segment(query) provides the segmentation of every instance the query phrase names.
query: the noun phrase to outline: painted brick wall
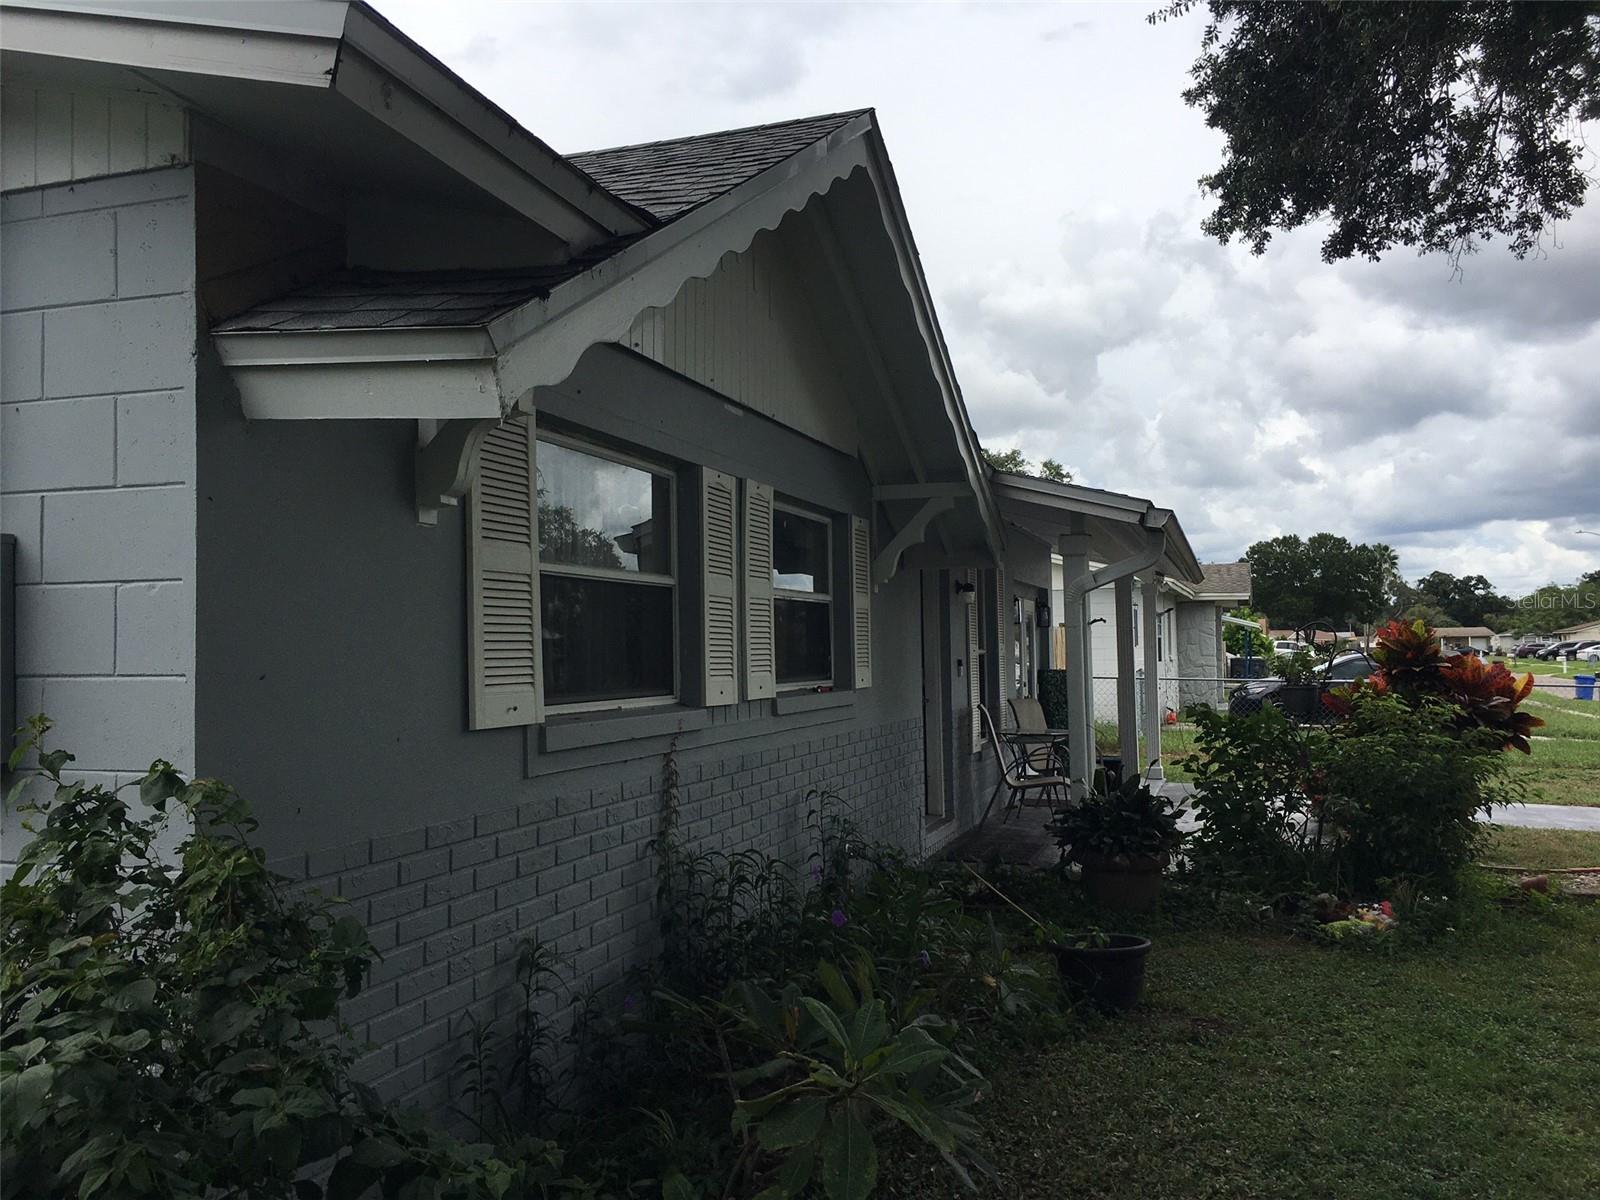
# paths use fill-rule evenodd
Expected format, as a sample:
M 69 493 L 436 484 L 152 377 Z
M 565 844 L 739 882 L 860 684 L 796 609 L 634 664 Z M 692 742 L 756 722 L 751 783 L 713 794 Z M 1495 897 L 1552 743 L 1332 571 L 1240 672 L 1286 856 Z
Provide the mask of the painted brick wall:
M 586 790 L 575 780 L 555 796 L 277 861 L 273 866 L 325 894 L 343 896 L 383 954 L 369 989 L 345 1007 L 358 1041 L 372 1044 L 361 1060 L 362 1071 L 389 1098 L 440 1110 L 451 1100 L 453 1066 L 465 1047 L 466 1014 L 485 1019 L 512 1011 L 515 958 L 523 941 L 534 936 L 560 953 L 578 993 L 618 983 L 630 968 L 646 964 L 657 949 L 654 858 L 648 847 L 658 828 L 660 769 L 613 788 Z M 681 766 L 679 827 L 692 845 L 728 851 L 754 847 L 782 856 L 800 872 L 813 845 L 804 796 L 813 788 L 833 789 L 848 797 L 867 836 L 922 852 L 920 724 L 911 720 L 840 733 L 810 728 L 785 744 Z
M 195 407 L 194 402 L 196 327 L 192 171 L 181 167 L 7 193 L 0 200 L 0 524 L 17 538 L 18 717 L 46 711 L 58 724 L 54 744 L 73 750 L 81 776 L 110 785 L 144 772 L 153 753 L 167 753 L 180 768 L 192 771 L 194 754 Z M 0 838 L 0 861 L 15 858 L 20 829 L 9 811 Z

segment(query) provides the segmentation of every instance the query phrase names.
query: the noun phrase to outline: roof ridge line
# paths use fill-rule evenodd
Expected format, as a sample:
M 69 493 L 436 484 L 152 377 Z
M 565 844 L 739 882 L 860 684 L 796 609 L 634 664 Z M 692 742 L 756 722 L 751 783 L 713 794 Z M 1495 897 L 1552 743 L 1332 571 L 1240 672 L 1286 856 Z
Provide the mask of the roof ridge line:
M 644 142 L 618 145 L 572 152 L 562 155 L 569 160 L 630 150 L 639 150 L 706 140 L 713 137 L 754 132 L 836 118 L 841 118 L 841 123 L 870 113 L 874 110 L 869 106 L 863 108 L 811 115 L 761 123 L 740 127 L 713 130 L 702 133 L 683 135 Z

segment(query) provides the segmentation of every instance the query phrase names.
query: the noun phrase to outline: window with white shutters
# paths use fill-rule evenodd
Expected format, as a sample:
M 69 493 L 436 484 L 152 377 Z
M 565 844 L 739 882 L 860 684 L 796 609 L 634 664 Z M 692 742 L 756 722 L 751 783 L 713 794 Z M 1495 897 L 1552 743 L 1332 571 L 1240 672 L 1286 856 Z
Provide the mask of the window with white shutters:
M 486 434 L 478 450 L 477 470 L 468 501 L 470 662 L 469 719 L 473 729 L 531 724 L 540 720 L 540 635 L 538 617 L 538 563 L 536 498 L 533 484 L 535 448 L 532 416 L 510 418 Z
M 870 687 L 872 679 L 871 540 L 869 523 L 863 518 L 852 515 L 850 519 L 851 609 L 852 653 L 854 686 L 859 689 Z
M 738 698 L 738 635 L 737 514 L 736 481 L 733 476 L 707 468 L 701 468 L 702 681 L 703 703 L 709 707 L 734 704 Z
M 774 593 L 773 491 L 771 486 L 746 479 L 744 486 L 743 532 L 744 536 L 744 607 L 745 698 L 752 700 L 773 697 L 777 689 Z

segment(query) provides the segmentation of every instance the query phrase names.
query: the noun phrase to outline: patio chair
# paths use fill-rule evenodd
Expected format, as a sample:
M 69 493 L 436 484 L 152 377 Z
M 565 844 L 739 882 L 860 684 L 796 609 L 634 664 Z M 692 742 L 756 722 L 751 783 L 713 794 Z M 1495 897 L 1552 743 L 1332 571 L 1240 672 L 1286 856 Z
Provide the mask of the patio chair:
M 1060 740 L 1052 742 L 1038 742 L 1018 747 L 1024 758 L 1026 770 L 1033 774 L 1067 774 L 1067 749 L 1065 743 L 1065 731 L 1053 730 L 1049 727 L 1041 702 L 1032 697 L 1016 697 L 1008 700 L 1017 733 L 1028 735 L 1061 734 Z
M 1030 796 L 1041 796 L 1046 804 L 1065 803 L 1067 780 L 1062 774 L 1036 774 L 1027 769 L 1027 750 L 1001 737 L 986 706 L 979 704 L 979 711 L 995 756 L 999 777 L 979 823 L 979 829 L 985 823 L 1002 789 L 1006 789 L 1008 793 L 1002 819 L 1008 822 L 1013 810 L 1021 808 Z

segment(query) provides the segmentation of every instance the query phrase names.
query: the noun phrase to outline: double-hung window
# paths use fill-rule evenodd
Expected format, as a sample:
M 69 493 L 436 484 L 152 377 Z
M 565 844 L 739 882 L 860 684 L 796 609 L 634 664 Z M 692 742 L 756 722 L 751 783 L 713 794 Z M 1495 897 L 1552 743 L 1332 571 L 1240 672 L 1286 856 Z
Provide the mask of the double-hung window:
M 773 505 L 772 572 L 775 640 L 776 680 L 780 687 L 833 683 L 833 625 L 832 532 L 829 520 L 785 506 Z
M 677 693 L 675 553 L 673 539 L 673 475 L 665 469 L 604 449 L 540 431 L 536 455 L 540 620 L 544 705 L 551 706 L 598 706 L 618 701 L 674 697 Z

